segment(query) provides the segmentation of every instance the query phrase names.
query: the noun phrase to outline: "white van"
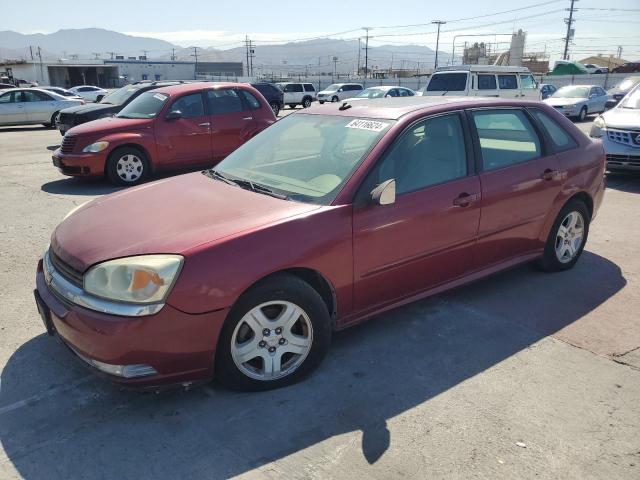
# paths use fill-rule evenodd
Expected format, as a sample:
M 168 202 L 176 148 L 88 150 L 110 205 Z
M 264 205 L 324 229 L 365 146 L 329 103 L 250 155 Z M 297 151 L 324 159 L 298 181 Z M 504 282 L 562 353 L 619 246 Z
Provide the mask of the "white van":
M 476 96 L 510 98 L 518 98 L 536 100 L 540 100 L 540 93 L 539 86 L 527 67 L 475 65 L 468 65 L 466 66 L 446 67 L 440 68 L 431 76 L 427 84 L 422 91 L 422 96 L 440 96 L 444 95 L 459 96 Z

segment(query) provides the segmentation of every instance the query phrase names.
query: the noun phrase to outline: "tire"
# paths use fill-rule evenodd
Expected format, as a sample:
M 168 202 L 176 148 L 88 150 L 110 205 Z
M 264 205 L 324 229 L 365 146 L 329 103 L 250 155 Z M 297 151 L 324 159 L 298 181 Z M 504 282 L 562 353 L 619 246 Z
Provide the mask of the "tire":
M 321 104 L 321 105 L 325 103 L 325 101 L 323 100 L 319 100 L 319 104 Z
M 55 126 L 55 121 L 56 117 L 59 112 L 54 112 L 49 123 L 43 123 L 42 125 L 47 128 L 54 128 Z
M 277 274 L 260 282 L 242 295 L 231 310 L 222 329 L 216 350 L 215 373 L 218 380 L 228 388 L 246 391 L 257 391 L 278 388 L 298 382 L 313 371 L 319 364 L 329 348 L 331 337 L 331 322 L 327 308 L 319 293 L 303 280 L 288 274 Z M 291 311 L 296 319 L 295 324 L 283 319 L 284 327 L 278 321 L 281 316 L 285 317 Z M 273 373 L 269 373 L 265 361 L 272 362 Z M 298 349 L 297 353 L 289 352 L 290 348 Z M 244 353 L 239 345 L 245 345 Z M 259 321 L 252 315 L 258 314 Z
M 582 122 L 585 121 L 587 114 L 587 107 L 585 106 L 581 108 L 580 112 L 577 117 L 578 121 Z
M 302 104 L 303 108 L 308 108 L 310 107 L 312 103 L 312 99 L 308 97 L 305 97 Z
M 331 100 L 332 103 L 335 103 L 339 101 L 339 98 L 337 96 L 333 96 Z
M 545 245 L 543 256 L 538 260 L 537 264 L 542 270 L 550 272 L 561 271 L 571 269 L 577 262 L 582 253 L 588 237 L 590 220 L 589 212 L 584 202 L 575 199 L 569 201 L 560 211 L 552 227 Z M 578 246 L 576 242 L 577 237 L 568 237 L 561 229 L 561 225 L 566 231 L 568 225 L 572 225 L 569 231 L 575 234 L 579 231 L 580 219 L 582 223 L 582 236 Z M 579 215 L 578 221 L 572 224 L 569 215 Z M 560 253 L 571 253 L 566 250 L 571 246 L 575 252 L 569 257 Z
M 275 116 L 276 116 L 279 114 L 280 108 L 279 104 L 277 102 L 273 102 L 269 105 L 272 109 Z
M 109 156 L 107 161 L 106 170 L 107 176 L 112 183 L 122 186 L 133 186 L 141 183 L 146 179 L 150 172 L 149 162 L 145 154 L 141 150 L 131 147 L 122 147 L 113 151 Z
M 297 105 L 298 104 L 290 104 L 288 105 L 290 109 L 296 109 Z

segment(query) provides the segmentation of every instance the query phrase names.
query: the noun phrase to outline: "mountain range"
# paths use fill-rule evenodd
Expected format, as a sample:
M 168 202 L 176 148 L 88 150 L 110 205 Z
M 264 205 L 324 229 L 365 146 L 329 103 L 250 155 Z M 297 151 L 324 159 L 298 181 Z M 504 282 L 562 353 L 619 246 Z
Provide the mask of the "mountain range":
M 146 54 L 148 59 L 170 60 L 174 54 L 176 60 L 193 61 L 194 47 L 181 47 L 160 39 L 130 35 L 98 28 L 60 30 L 50 34 L 23 34 L 12 31 L 0 31 L 0 59 L 26 59 L 37 58 L 37 46 L 44 61 L 62 58 L 92 59 L 97 58 L 109 59 L 112 55 L 139 56 Z M 364 44 L 354 40 L 328 39 L 317 39 L 308 41 L 284 43 L 277 45 L 261 45 L 257 42 L 253 59 L 254 73 L 266 73 L 279 71 L 300 72 L 331 72 L 335 69 L 339 72 L 355 71 L 358 62 L 364 67 L 365 55 Z M 422 69 L 433 65 L 435 52 L 426 46 L 416 45 L 383 45 L 368 47 L 368 63 L 371 68 Z M 198 61 L 241 61 L 246 63 L 246 49 L 242 47 L 223 50 L 212 47 L 204 48 L 198 46 Z M 439 52 L 439 64 L 445 64 L 450 56 L 444 52 Z

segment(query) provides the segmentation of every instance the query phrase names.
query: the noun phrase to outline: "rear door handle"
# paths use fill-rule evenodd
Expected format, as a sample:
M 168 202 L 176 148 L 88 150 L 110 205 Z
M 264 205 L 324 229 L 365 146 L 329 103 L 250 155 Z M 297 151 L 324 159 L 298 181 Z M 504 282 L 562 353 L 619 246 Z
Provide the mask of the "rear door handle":
M 246 121 L 250 120 L 253 120 L 253 117 L 249 116 L 251 117 L 245 117 L 242 119 Z
M 210 123 L 209 122 L 206 122 L 198 124 L 199 126 L 208 127 L 210 126 Z
M 466 207 L 475 202 L 479 200 L 480 196 L 479 194 L 469 194 L 465 192 L 459 195 L 458 197 L 453 200 L 453 206 Z
M 557 170 L 547 169 L 541 174 L 541 179 L 548 181 L 554 180 L 558 175 L 559 173 Z

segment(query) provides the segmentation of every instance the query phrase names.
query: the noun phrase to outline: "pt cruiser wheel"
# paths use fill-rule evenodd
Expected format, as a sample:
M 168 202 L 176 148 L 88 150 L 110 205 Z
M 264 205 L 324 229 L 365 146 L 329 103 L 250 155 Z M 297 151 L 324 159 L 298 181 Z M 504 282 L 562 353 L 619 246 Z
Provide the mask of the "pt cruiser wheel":
M 146 157 L 142 152 L 134 148 L 125 147 L 125 148 L 118 149 L 111 153 L 107 162 L 106 173 L 110 180 L 115 184 L 129 186 L 136 185 L 142 182 L 147 175 L 149 169 Z
M 562 209 L 558 215 L 547 240 L 543 256 L 538 263 L 544 271 L 559 271 L 569 269 L 573 267 L 582 253 L 588 236 L 590 218 L 588 210 L 584 203 L 579 200 L 570 200 Z
M 314 369 L 323 357 L 330 343 L 331 328 L 327 307 L 321 297 L 309 284 L 294 276 L 283 274 L 264 280 L 244 294 L 229 314 L 219 341 L 216 357 L 216 374 L 220 381 L 229 387 L 244 390 L 262 390 L 279 387 L 296 382 Z

